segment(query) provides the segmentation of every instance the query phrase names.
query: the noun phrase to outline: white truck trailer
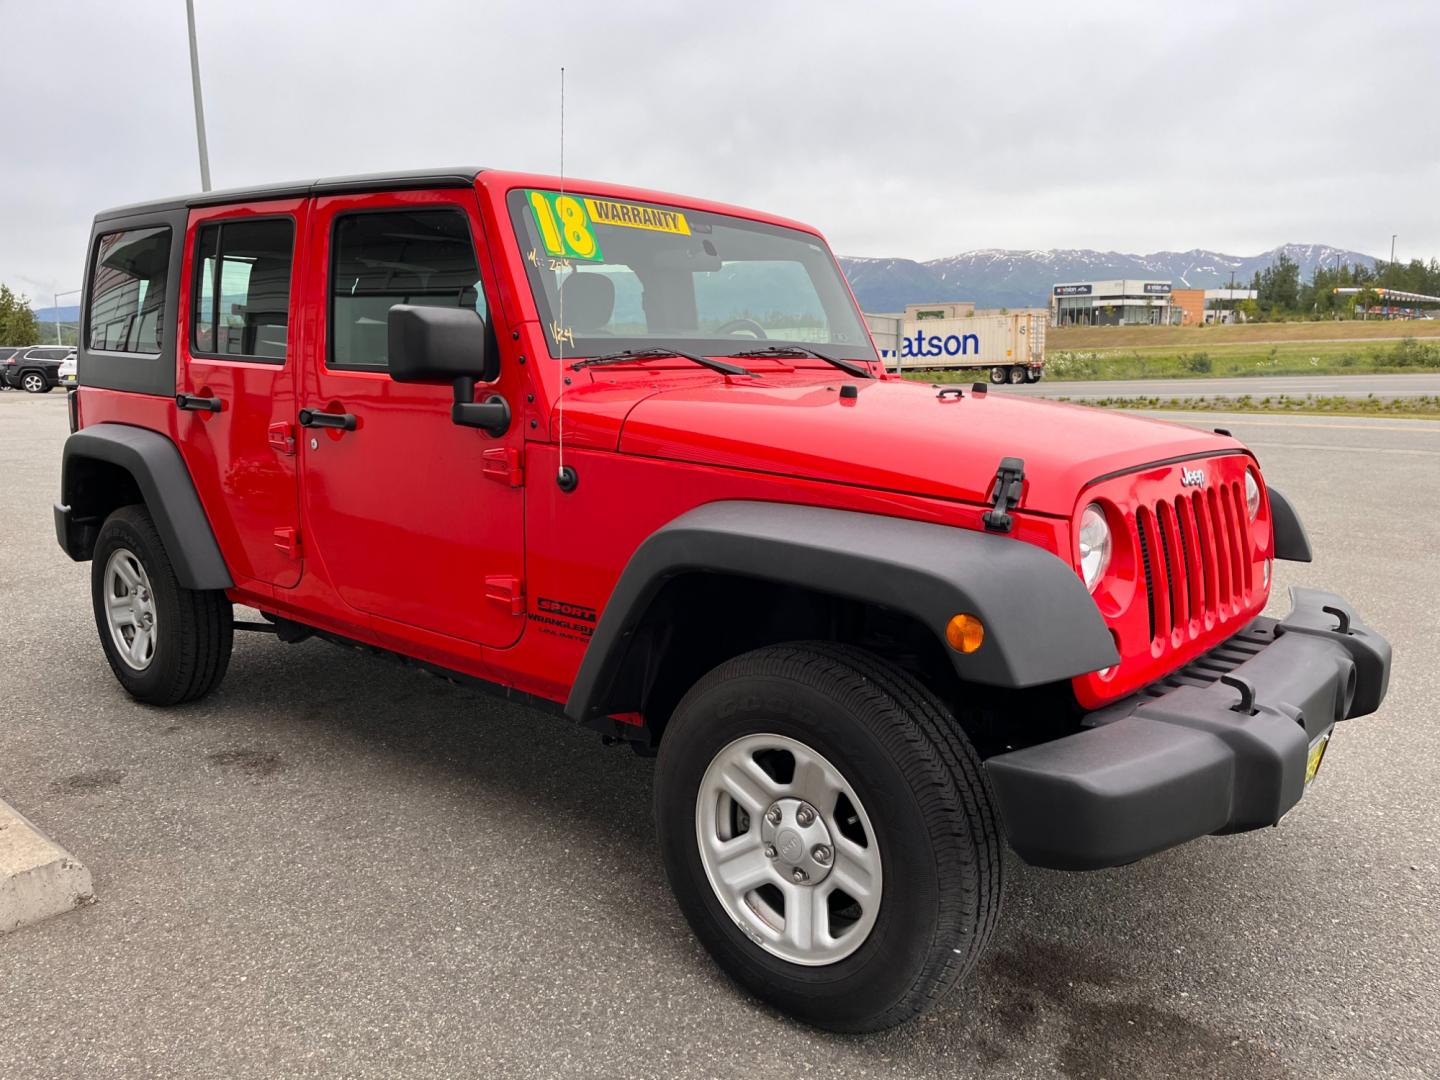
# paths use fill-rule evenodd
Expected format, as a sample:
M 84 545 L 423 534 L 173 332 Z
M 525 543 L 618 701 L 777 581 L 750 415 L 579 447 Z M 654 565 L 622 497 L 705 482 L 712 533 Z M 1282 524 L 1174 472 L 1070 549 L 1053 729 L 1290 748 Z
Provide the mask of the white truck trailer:
M 1039 382 L 1044 370 L 1046 314 L 1031 311 L 1002 314 L 987 314 L 961 318 L 915 318 L 900 314 L 867 314 L 865 318 L 887 369 L 895 372 L 970 369 L 985 369 L 992 383 Z

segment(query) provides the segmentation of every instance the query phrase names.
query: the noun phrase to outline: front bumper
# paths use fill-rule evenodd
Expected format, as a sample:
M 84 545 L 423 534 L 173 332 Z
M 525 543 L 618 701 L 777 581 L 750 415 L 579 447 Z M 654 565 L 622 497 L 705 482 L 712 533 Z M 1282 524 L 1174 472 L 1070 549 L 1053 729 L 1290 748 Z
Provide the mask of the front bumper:
M 1203 835 L 1243 831 L 1275 824 L 1303 796 L 1309 745 L 1336 722 L 1376 711 L 1387 691 L 1391 659 L 1389 642 L 1365 626 L 1342 597 L 1317 590 L 1293 589 L 1291 613 L 1281 621 L 1260 617 L 1224 644 L 1136 696 L 1087 716 L 1087 731 L 993 757 L 985 763 L 1011 846 L 1029 863 L 1047 867 L 1077 870 L 1121 865 Z

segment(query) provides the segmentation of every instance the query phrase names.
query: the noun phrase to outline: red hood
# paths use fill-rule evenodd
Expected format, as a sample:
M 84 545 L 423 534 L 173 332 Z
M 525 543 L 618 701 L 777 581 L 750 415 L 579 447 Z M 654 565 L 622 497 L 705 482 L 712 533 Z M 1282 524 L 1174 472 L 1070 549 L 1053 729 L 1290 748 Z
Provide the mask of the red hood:
M 624 419 L 618 449 L 622 452 L 977 503 L 986 502 L 1001 458 L 1018 457 L 1025 461 L 1026 489 L 1021 509 L 1069 516 L 1082 489 L 1097 478 L 1170 458 L 1241 450 L 1238 441 L 1186 427 L 1105 410 L 1037 400 L 1000 392 L 976 395 L 966 388 L 959 399 L 926 384 L 896 380 L 859 382 L 857 398 L 844 401 L 837 392 L 842 380 L 715 381 L 661 390 L 636 403 Z M 586 411 L 580 400 L 566 407 Z

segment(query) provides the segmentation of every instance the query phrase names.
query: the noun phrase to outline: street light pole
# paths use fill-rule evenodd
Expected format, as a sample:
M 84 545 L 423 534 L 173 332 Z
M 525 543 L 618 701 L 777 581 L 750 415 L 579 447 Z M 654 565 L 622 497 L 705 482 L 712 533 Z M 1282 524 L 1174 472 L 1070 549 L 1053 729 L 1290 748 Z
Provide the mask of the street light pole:
M 211 188 L 208 154 L 198 57 L 193 0 L 186 0 L 190 58 L 198 150 L 201 175 L 202 191 L 209 192 Z
M 56 345 L 63 345 L 61 333 L 61 328 L 58 298 L 62 295 L 78 294 L 82 292 L 82 289 L 74 289 L 70 290 L 52 292 L 52 313 L 54 317 L 54 322 L 56 334 Z

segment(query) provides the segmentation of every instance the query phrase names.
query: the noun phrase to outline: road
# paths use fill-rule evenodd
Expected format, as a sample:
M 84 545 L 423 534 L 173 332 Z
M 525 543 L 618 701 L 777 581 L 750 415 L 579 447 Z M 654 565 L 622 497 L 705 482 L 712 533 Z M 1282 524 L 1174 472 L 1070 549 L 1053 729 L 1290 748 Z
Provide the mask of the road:
M 1233 377 L 1090 381 L 1065 381 L 1044 379 L 1039 383 L 994 388 L 1008 392 L 1049 397 L 1064 397 L 1076 400 L 1090 400 L 1118 397 L 1139 397 L 1182 398 L 1251 395 L 1256 398 L 1286 394 L 1293 396 L 1315 395 L 1323 396 L 1395 398 L 1440 395 L 1440 372 L 1414 374 Z
M 1300 508 L 1318 555 L 1313 565 L 1280 565 L 1278 583 L 1322 585 L 1347 594 L 1396 647 L 1394 680 L 1384 711 L 1340 730 L 1315 788 L 1277 830 L 1201 841 L 1121 869 L 1082 875 L 1037 870 L 1008 859 L 1007 909 L 989 959 L 927 1018 L 881 1036 L 840 1038 L 801 1027 L 738 994 L 693 940 L 663 881 L 649 805 L 653 765 L 569 725 L 328 644 L 242 636 L 223 687 L 203 703 L 168 711 L 138 707 L 123 696 L 102 660 L 90 611 L 87 572 L 56 549 L 50 517 L 65 422 L 62 398 L 0 394 L 0 602 L 7 642 L 0 668 L 0 794 L 91 866 L 99 903 L 0 939 L 0 1077 L 279 1077 L 810 1077 L 1433 1078 L 1440 1055 L 1440 752 L 1440 422 L 1207 415 L 1253 443 L 1270 477 Z

